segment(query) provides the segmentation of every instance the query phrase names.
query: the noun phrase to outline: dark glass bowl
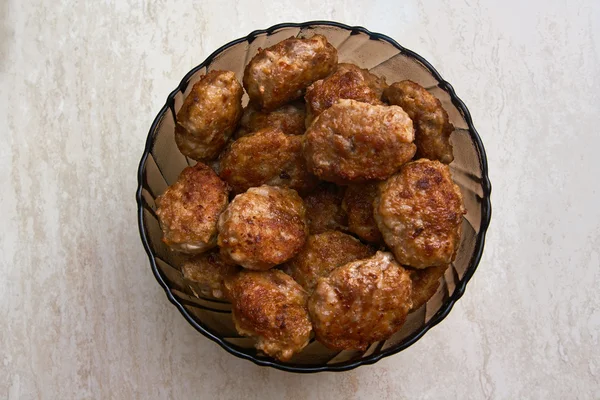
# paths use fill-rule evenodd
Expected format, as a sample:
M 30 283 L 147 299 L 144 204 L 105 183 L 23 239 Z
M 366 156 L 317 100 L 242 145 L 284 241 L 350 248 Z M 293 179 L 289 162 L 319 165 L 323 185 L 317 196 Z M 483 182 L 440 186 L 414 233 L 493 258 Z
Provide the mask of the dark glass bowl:
M 486 230 L 491 218 L 490 187 L 485 150 L 466 106 L 457 96 L 453 89 L 425 59 L 382 34 L 373 33 L 362 27 L 353 27 L 329 21 L 314 21 L 303 23 L 283 23 L 264 30 L 254 31 L 247 36 L 226 44 L 210 55 L 206 60 L 186 74 L 179 85 L 170 95 L 151 126 L 138 171 L 138 188 L 136 193 L 140 235 L 149 258 L 153 273 L 171 301 L 193 327 L 232 354 L 260 365 L 296 372 L 341 371 L 376 362 L 382 358 L 396 353 L 415 343 L 431 328 L 443 320 L 463 293 L 481 258 Z M 300 353 L 287 362 L 281 362 L 268 357 L 255 350 L 252 340 L 238 335 L 231 320 L 230 307 L 227 302 L 204 297 L 199 289 L 184 280 L 178 266 L 182 262 L 177 253 L 169 250 L 161 240 L 162 233 L 155 213 L 155 199 L 176 179 L 183 168 L 194 163 L 179 152 L 174 140 L 175 116 L 194 83 L 209 70 L 217 69 L 234 71 L 238 79 L 242 79 L 244 67 L 260 48 L 265 48 L 291 36 L 306 37 L 317 33 L 325 35 L 338 50 L 340 62 L 351 62 L 387 79 L 388 83 L 409 79 L 422 85 L 441 101 L 456 129 L 451 136 L 455 159 L 450 166 L 455 181 L 461 188 L 468 213 L 464 216 L 461 244 L 455 261 L 442 278 L 440 288 L 427 304 L 410 314 L 404 326 L 388 340 L 374 343 L 365 351 L 332 351 L 314 340 Z

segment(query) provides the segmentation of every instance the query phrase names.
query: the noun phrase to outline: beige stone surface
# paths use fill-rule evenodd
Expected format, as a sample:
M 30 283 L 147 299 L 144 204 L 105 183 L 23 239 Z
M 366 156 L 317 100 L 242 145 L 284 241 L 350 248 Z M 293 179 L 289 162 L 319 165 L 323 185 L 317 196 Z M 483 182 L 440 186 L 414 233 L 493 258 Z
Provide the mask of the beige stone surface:
M 1 0 L 0 5 L 0 291 L 0 399 L 190 399 L 194 398 L 303 399 L 363 398 L 384 399 L 501 399 L 600 399 L 600 163 L 596 155 L 600 147 L 600 3 L 596 0 L 576 1 L 511 0 L 335 2 L 311 1 L 149 1 Z M 383 32 L 431 60 L 467 104 L 488 151 L 493 192 L 494 214 L 483 260 L 466 293 L 445 321 L 408 350 L 373 365 L 341 374 L 294 375 L 259 367 L 230 355 L 195 331 L 168 301 L 152 275 L 138 236 L 135 208 L 136 169 L 149 126 L 169 93 L 188 70 L 225 42 L 284 20 L 333 19 Z

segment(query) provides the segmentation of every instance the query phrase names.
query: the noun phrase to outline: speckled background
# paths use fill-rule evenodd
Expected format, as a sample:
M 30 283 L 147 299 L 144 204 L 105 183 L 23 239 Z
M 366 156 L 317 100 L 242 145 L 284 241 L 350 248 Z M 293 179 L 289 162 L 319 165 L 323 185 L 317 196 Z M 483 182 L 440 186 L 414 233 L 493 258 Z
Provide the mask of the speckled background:
M 149 1 L 1 0 L 0 13 L 0 169 L 0 399 L 87 399 L 238 398 L 259 399 L 404 398 L 517 399 L 600 398 L 600 267 L 599 132 L 600 88 L 600 2 L 594 1 L 495 0 L 374 2 L 271 1 Z M 430 60 L 468 105 L 488 152 L 493 193 L 494 214 L 482 263 L 464 295 L 446 320 L 408 350 L 371 366 L 345 373 L 302 376 L 261 368 L 231 356 L 196 332 L 169 303 L 152 275 L 138 236 L 135 209 L 136 169 L 149 126 L 170 91 L 188 70 L 225 42 L 279 22 L 330 18 L 387 34 Z

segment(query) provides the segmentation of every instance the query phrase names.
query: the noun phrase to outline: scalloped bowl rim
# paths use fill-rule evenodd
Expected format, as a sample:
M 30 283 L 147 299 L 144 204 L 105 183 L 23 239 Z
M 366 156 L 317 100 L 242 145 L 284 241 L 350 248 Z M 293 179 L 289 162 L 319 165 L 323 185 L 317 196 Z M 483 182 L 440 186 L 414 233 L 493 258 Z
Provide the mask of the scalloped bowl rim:
M 346 371 L 360 366 L 373 364 L 383 358 L 397 353 L 407 348 L 416 342 L 430 329 L 442 321 L 449 313 L 458 299 L 463 295 L 467 284 L 476 270 L 481 259 L 485 242 L 485 237 L 491 218 L 491 184 L 489 179 L 486 153 L 480 137 L 475 128 L 469 111 L 464 103 L 456 94 L 453 88 L 426 59 L 401 45 L 386 35 L 372 32 L 361 26 L 350 26 L 338 22 L 317 20 L 300 23 L 281 23 L 262 30 L 256 30 L 244 37 L 233 40 L 217 49 L 200 64 L 188 72 L 181 81 L 177 88 L 170 93 L 165 104 L 154 120 L 148 134 L 143 154 L 138 167 L 136 198 L 138 210 L 138 226 L 141 239 L 149 259 L 154 276 L 165 291 L 168 298 L 192 326 L 206 337 L 218 344 L 229 353 L 243 359 L 249 360 L 258 365 L 273 367 L 283 371 L 309 373 L 328 371 Z M 210 65 L 214 58 L 228 48 L 246 41 L 252 42 L 257 36 L 265 34 L 269 35 L 282 28 L 309 28 L 313 26 L 329 26 L 347 30 L 354 34 L 362 33 L 368 35 L 370 39 L 386 41 L 403 53 L 421 63 L 439 82 L 438 86 L 449 94 L 453 103 L 461 113 L 468 126 L 470 136 L 476 146 L 482 173 L 481 184 L 483 192 L 481 211 L 481 223 L 473 254 L 463 278 L 457 285 L 454 291 L 434 316 L 417 331 L 408 336 L 398 345 L 360 359 L 332 365 L 308 366 L 286 364 L 273 359 L 256 357 L 241 351 L 206 329 L 195 320 L 171 292 L 169 287 L 159 272 L 155 257 L 149 243 L 143 221 L 142 190 L 146 160 L 151 151 L 155 132 L 164 115 L 168 110 L 178 92 L 182 92 L 191 76 L 201 69 Z

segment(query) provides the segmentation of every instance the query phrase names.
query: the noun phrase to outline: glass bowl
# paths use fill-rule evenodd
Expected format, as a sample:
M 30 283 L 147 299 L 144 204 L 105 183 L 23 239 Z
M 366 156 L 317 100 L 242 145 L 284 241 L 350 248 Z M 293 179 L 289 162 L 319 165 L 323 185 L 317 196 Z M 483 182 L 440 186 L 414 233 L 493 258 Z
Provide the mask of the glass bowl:
M 464 292 L 467 283 L 475 271 L 482 255 L 486 230 L 491 218 L 490 187 L 485 150 L 466 106 L 457 96 L 454 90 L 424 58 L 402 46 L 387 36 L 369 31 L 361 27 L 353 27 L 329 21 L 313 21 L 304 23 L 283 23 L 264 30 L 254 31 L 247 36 L 226 44 L 210 55 L 206 60 L 186 74 L 179 85 L 170 95 L 151 126 L 138 170 L 138 188 L 136 194 L 141 239 L 149 258 L 153 273 L 171 301 L 194 328 L 232 354 L 260 365 L 295 372 L 341 371 L 372 363 L 403 350 L 417 341 L 431 328 L 443 320 Z M 467 212 L 463 220 L 461 244 L 455 261 L 442 278 L 438 291 L 424 306 L 410 314 L 402 328 L 389 339 L 372 344 L 366 351 L 333 351 L 313 340 L 303 351 L 287 362 L 281 362 L 259 353 L 253 346 L 253 340 L 237 334 L 230 315 L 230 307 L 227 302 L 204 297 L 199 289 L 184 280 L 179 268 L 181 258 L 177 253 L 169 250 L 161 240 L 162 234 L 155 212 L 155 200 L 170 184 L 174 183 L 182 169 L 194 163 L 179 152 L 174 139 L 175 116 L 194 83 L 209 70 L 217 69 L 234 71 L 238 79 L 242 80 L 244 67 L 260 48 L 268 47 L 291 36 L 305 37 L 322 33 L 338 50 L 339 62 L 350 62 L 386 78 L 388 83 L 409 79 L 422 85 L 442 102 L 455 129 L 451 137 L 455 159 L 450 165 L 454 180 L 461 188 Z M 244 95 L 244 106 L 248 98 Z

